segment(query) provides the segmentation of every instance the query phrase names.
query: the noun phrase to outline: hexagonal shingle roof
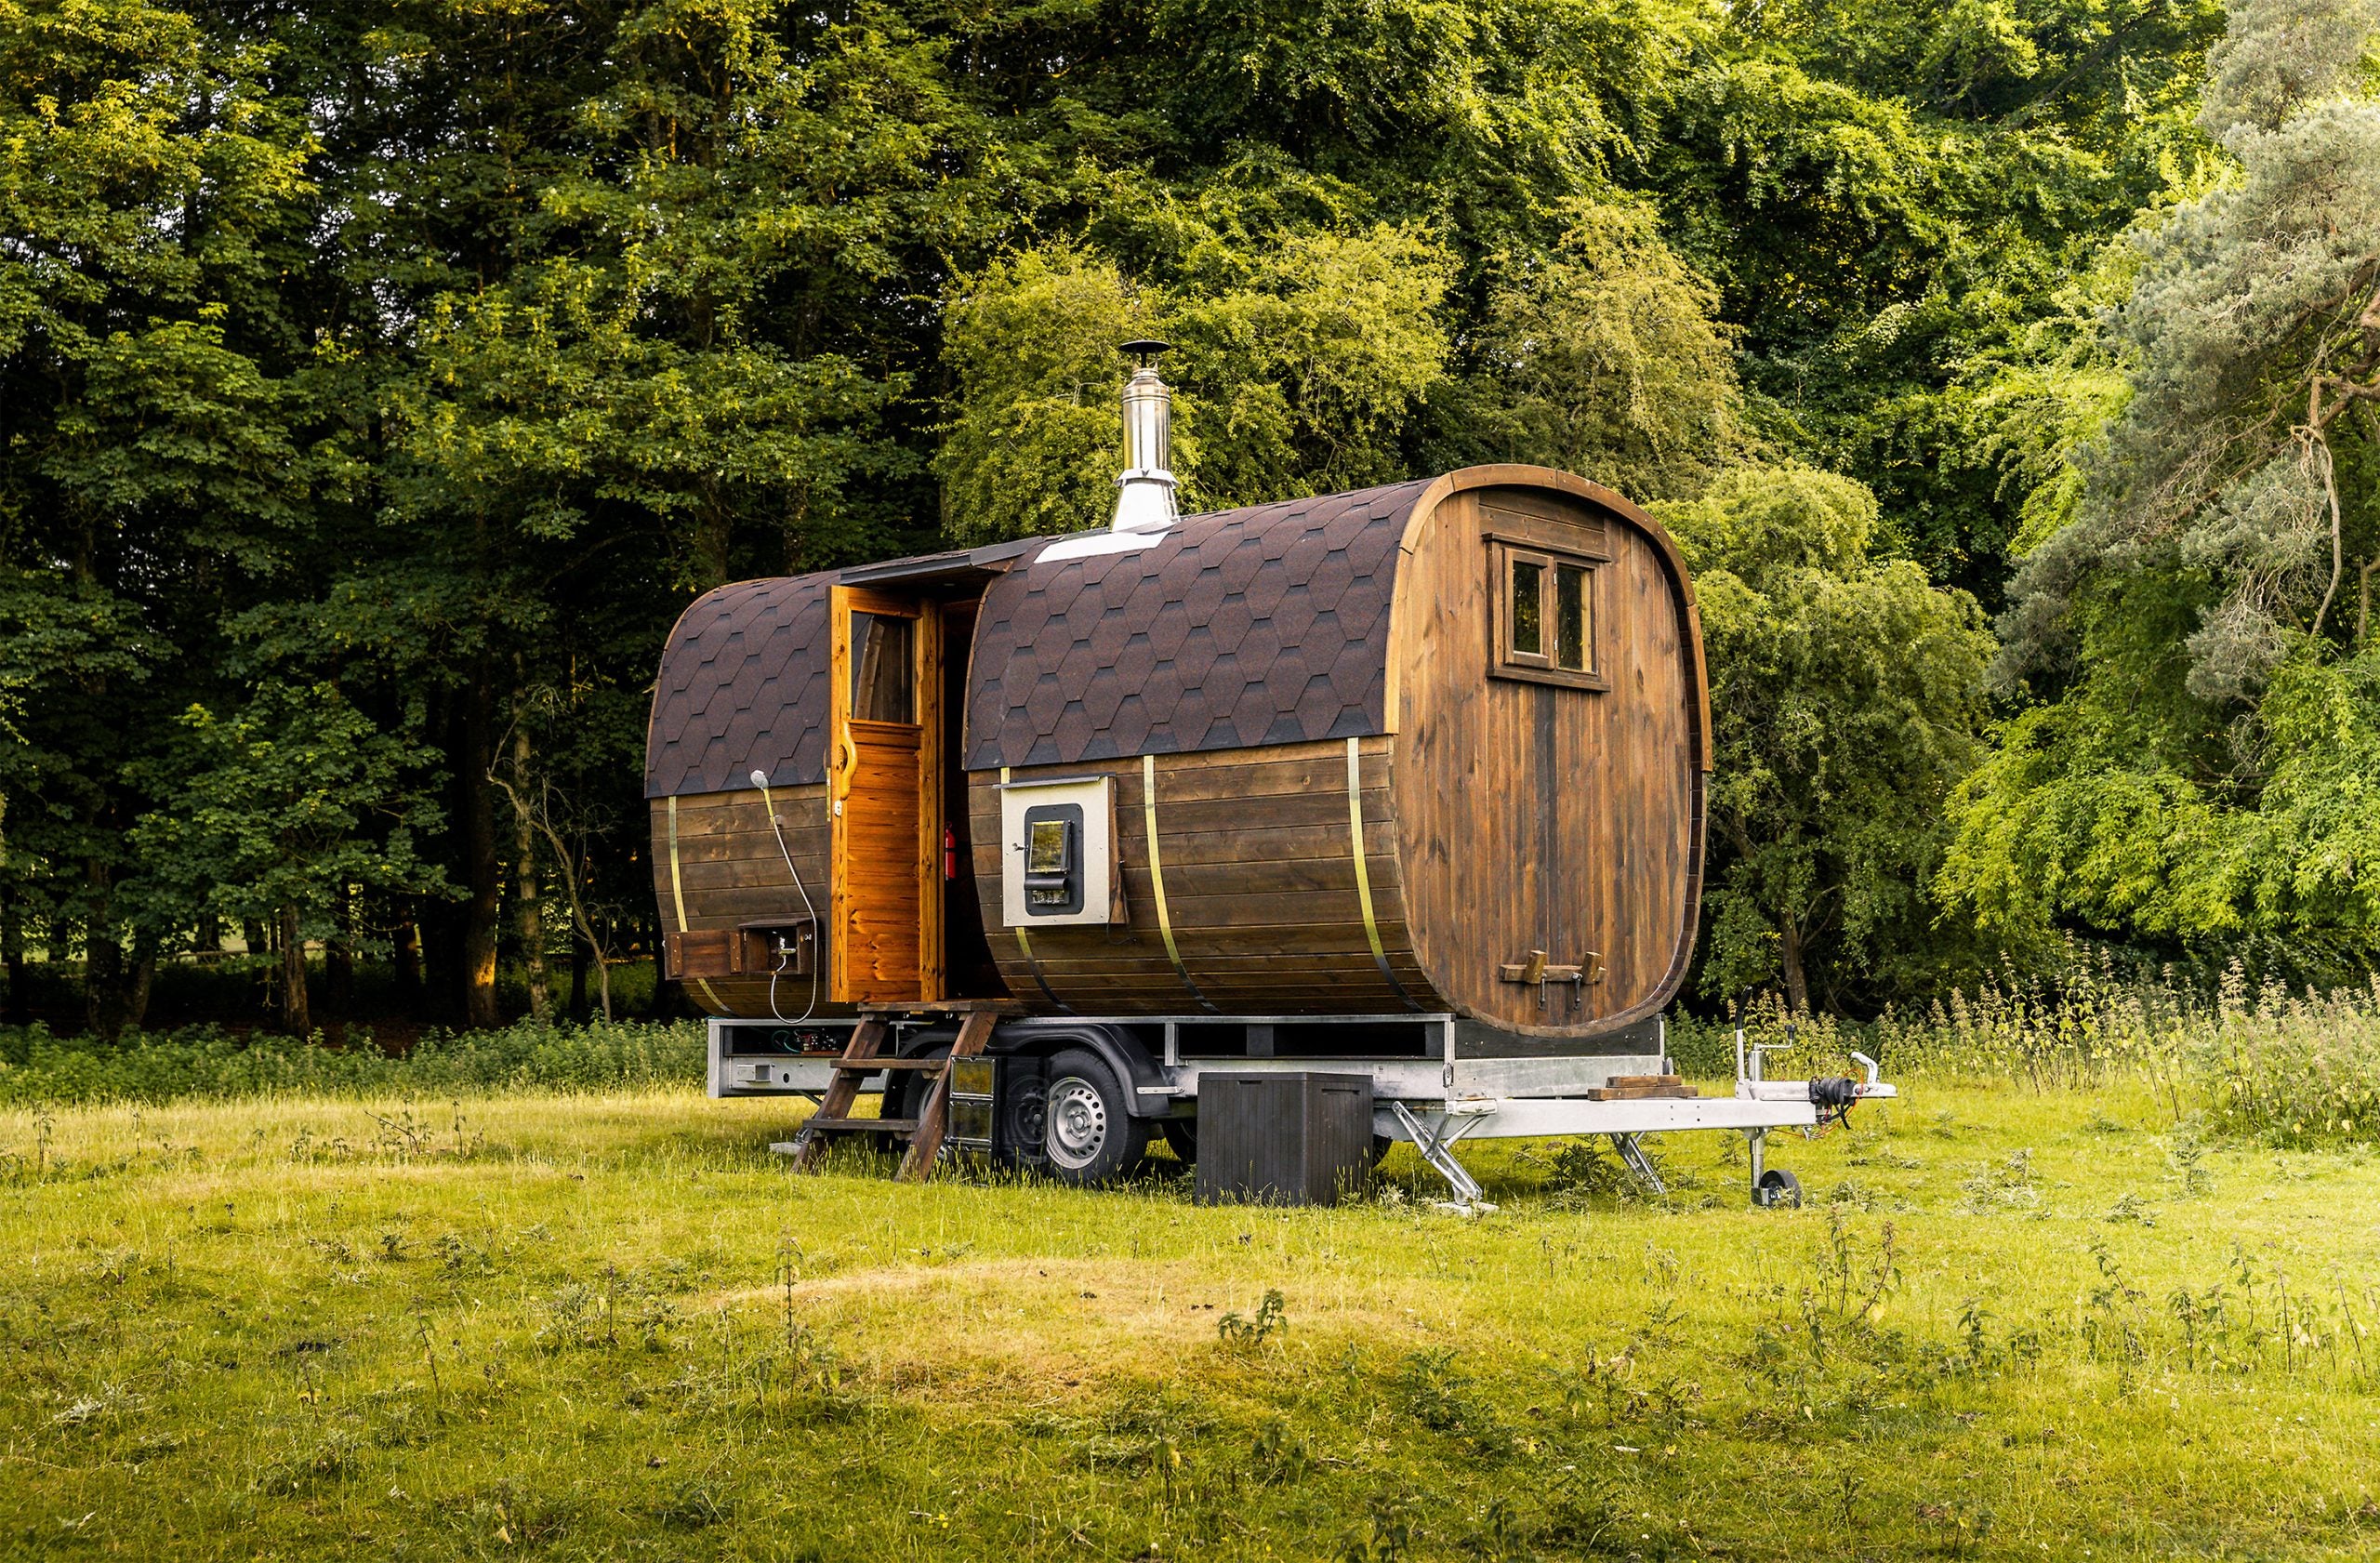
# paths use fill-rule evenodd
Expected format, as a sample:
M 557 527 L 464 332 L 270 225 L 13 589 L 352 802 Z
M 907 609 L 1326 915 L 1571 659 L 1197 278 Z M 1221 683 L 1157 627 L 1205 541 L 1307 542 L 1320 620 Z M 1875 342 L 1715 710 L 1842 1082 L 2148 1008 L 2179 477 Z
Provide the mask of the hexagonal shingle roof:
M 837 572 L 735 582 L 700 598 L 682 616 L 665 651 L 648 727 L 647 798 L 745 788 L 753 768 L 766 770 L 773 786 L 814 785 L 824 781 L 829 688 L 828 592 Z
M 1388 610 L 1405 523 L 1428 479 L 1383 487 L 1190 517 L 1144 550 L 1041 563 L 1035 544 L 986 589 L 974 638 L 963 763 L 970 771 L 1368 735 L 1383 732 Z M 648 735 L 648 798 L 740 788 L 757 766 L 778 787 L 823 782 L 829 695 L 828 591 L 833 583 L 895 571 L 886 566 L 735 583 L 707 595 L 686 612 L 664 654 Z
M 1071 763 L 1115 756 L 1228 748 L 1374 735 L 1385 730 L 1384 693 L 1390 601 L 1405 523 L 1428 480 L 1191 517 L 1144 550 L 1051 563 L 1023 562 L 988 587 L 977 625 L 967 728 L 966 768 Z M 1102 668 L 1145 669 L 1113 710 L 1089 681 Z M 1036 687 L 1054 677 L 1068 701 L 1034 700 Z

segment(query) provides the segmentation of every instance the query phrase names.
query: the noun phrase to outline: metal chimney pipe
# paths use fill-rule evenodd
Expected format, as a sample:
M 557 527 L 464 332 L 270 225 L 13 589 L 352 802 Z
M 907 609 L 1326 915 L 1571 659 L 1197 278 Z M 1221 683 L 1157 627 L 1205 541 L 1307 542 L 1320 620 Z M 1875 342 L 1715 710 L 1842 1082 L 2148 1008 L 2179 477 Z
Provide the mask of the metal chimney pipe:
M 1154 364 L 1157 355 L 1168 350 L 1168 343 L 1144 339 L 1123 344 L 1121 351 L 1138 360 L 1138 366 L 1124 389 L 1122 402 L 1126 466 L 1117 480 L 1118 493 L 1110 530 L 1121 533 L 1152 533 L 1166 530 L 1178 521 L 1175 480 L 1170 470 L 1170 394 Z

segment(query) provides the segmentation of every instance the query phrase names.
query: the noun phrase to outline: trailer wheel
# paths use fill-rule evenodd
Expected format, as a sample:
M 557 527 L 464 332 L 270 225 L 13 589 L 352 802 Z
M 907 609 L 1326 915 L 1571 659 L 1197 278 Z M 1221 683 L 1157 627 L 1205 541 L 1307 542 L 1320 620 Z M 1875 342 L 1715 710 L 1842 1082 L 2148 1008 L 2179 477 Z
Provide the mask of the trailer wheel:
M 1129 1172 L 1138 1164 L 1150 1138 L 1150 1124 L 1130 1117 L 1125 1090 L 1104 1061 L 1091 1053 L 1070 1049 L 1052 1057 L 1048 1071 L 1044 1146 L 1050 1172 L 1061 1181 L 1079 1185 L 1104 1183 Z
M 1763 1173 L 1754 1190 L 1754 1203 L 1761 1208 L 1801 1208 L 1802 1191 L 1797 1176 L 1792 1172 L 1781 1169 L 1769 1169 Z

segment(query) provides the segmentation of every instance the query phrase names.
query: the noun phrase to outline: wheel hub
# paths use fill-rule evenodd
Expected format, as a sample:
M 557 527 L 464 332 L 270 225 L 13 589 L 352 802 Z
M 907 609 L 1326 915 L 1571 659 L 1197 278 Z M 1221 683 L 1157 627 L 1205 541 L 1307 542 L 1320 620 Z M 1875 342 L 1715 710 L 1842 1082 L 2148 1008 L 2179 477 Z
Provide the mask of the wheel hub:
M 1048 1094 L 1046 1145 L 1051 1159 L 1071 1169 L 1086 1167 L 1098 1158 L 1108 1133 L 1107 1109 L 1098 1091 L 1090 1082 L 1075 1077 L 1054 1082 Z

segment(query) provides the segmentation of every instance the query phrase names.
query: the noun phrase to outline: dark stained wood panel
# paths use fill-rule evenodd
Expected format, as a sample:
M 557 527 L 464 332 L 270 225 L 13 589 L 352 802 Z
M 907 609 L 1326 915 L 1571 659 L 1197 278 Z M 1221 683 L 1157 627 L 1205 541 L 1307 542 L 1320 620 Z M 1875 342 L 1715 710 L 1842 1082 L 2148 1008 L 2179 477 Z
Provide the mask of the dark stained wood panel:
M 1583 497 L 1491 487 L 1448 496 L 1409 537 L 1393 640 L 1398 691 L 1395 811 L 1406 909 L 1421 962 L 1461 1012 L 1536 1036 L 1575 1036 L 1610 1029 L 1659 1010 L 1674 993 L 1690 949 L 1699 889 L 1701 766 L 1705 751 L 1699 636 L 1682 576 L 1659 532 Z M 1596 664 L 1608 687 L 1599 690 L 1496 678 L 1490 536 L 1526 538 L 1552 550 L 1606 557 L 1594 571 Z M 1582 1010 L 1540 1004 L 1537 987 L 1501 980 L 1502 964 L 1522 961 L 1536 948 L 1558 964 L 1600 956 L 1607 974 L 1586 989 Z
M 1012 771 L 1012 776 L 1108 775 L 1116 779 L 1118 854 L 1129 921 L 1121 926 L 1027 930 L 1033 959 L 999 917 L 998 772 L 971 775 L 976 874 L 996 958 L 1010 991 L 1039 999 L 1044 982 L 1064 1004 L 1087 1013 L 1201 1013 L 1200 997 L 1218 1010 L 1287 1013 L 1403 1013 L 1439 1007 L 1406 935 L 1395 840 L 1390 741 L 1360 739 L 1366 857 L 1377 927 L 1395 985 L 1373 957 L 1356 894 L 1343 740 L 1157 757 L 1157 853 L 1180 971 L 1162 943 L 1150 862 L 1142 762 L 1137 758 Z
M 679 929 L 678 907 L 684 907 L 684 927 L 698 931 L 731 931 L 747 922 L 767 921 L 797 921 L 809 914 L 771 830 L 758 788 L 677 797 L 677 874 L 673 886 L 669 798 L 650 800 L 654 888 L 665 930 Z M 787 841 L 821 924 L 828 914 L 826 801 L 822 785 L 771 789 Z M 689 996 L 698 1006 L 716 1013 L 768 1015 L 768 983 L 713 978 L 686 986 Z M 809 1000 L 810 980 L 787 977 L 779 984 L 779 1006 L 797 1015 Z M 821 1004 L 820 1014 L 849 1014 L 848 1007 Z

